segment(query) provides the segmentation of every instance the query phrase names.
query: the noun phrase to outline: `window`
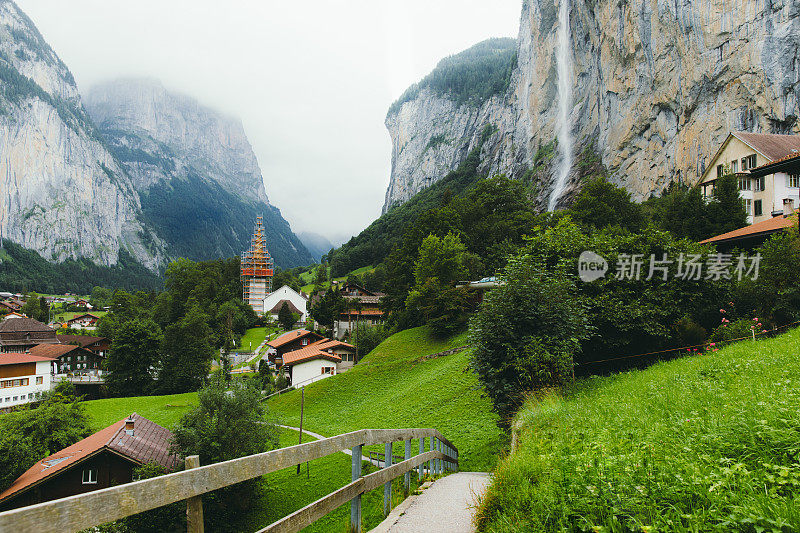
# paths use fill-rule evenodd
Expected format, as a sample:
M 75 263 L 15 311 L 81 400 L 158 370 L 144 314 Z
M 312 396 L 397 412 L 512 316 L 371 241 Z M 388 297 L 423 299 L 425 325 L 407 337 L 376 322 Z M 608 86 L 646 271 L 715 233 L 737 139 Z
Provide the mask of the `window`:
M 308 339 L 303 339 L 302 341 L 302 345 L 305 346 L 308 344 Z
M 757 217 L 757 216 L 761 216 L 763 212 L 762 209 L 762 200 L 755 200 L 753 204 L 753 215 Z
M 82 477 L 82 484 L 97 484 L 97 469 L 90 468 L 83 470 Z
M 800 187 L 800 174 L 790 174 L 787 178 L 787 186 L 791 188 L 796 188 Z
M 332 374 L 334 369 L 333 367 L 322 367 L 321 370 L 321 374 L 325 375 L 326 374 Z
M 743 172 L 748 170 L 747 162 L 749 158 L 745 157 L 741 159 L 741 167 Z
M 732 173 L 737 173 L 738 171 L 738 160 L 733 160 L 731 163 L 731 169 Z
M 752 169 L 757 167 L 757 158 L 756 154 L 751 154 L 745 158 L 747 161 L 747 167 L 748 169 Z
M 743 205 L 748 216 L 752 215 L 751 206 L 751 200 L 749 199 L 742 199 Z
M 36 379 L 36 384 L 39 385 L 43 384 L 43 376 L 37 376 Z
M 755 192 L 764 191 L 765 189 L 765 177 L 761 176 L 763 177 L 755 178 L 753 180 L 754 186 L 754 190 Z
M 725 173 L 724 170 L 724 166 L 722 165 L 717 165 L 717 178 L 723 177 Z
M 751 181 L 749 177 L 744 176 L 740 176 L 738 179 L 739 190 L 747 190 L 747 191 L 751 190 Z

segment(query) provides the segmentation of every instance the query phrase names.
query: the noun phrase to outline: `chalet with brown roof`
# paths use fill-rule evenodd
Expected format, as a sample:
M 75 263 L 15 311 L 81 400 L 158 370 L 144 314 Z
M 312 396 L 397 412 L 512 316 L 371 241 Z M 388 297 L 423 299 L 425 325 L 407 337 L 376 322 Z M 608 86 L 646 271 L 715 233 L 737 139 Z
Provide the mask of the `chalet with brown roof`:
M 55 368 L 57 374 L 76 373 L 84 374 L 99 371 L 102 367 L 103 357 L 89 350 L 76 345 L 68 344 L 42 344 L 30 348 L 29 352 L 31 355 L 48 358 L 53 361 Z
M 322 340 L 323 336 L 311 331 L 303 329 L 297 329 L 283 334 L 272 340 L 265 343 L 269 346 L 268 353 L 268 360 L 274 363 L 279 367 L 283 364 L 282 355 L 288 352 L 304 348 L 315 342 Z
M 748 222 L 752 224 L 762 222 L 772 217 L 786 214 L 795 210 L 800 203 L 800 135 L 786 135 L 740 132 L 731 132 L 721 146 L 701 176 L 700 183 L 705 198 L 712 197 L 717 179 L 727 175 L 735 175 L 738 183 L 741 198 L 748 215 Z
M 171 431 L 135 413 L 90 436 L 39 461 L 14 481 L 11 486 L 0 494 L 0 510 L 6 510 L 93 491 L 133 481 L 133 472 L 136 467 L 150 463 L 157 463 L 167 471 L 174 471 L 178 463 L 178 457 L 170 453 Z
M 356 324 L 372 326 L 382 324 L 386 316 L 380 305 L 380 300 L 384 297 L 385 293 L 367 290 L 364 286 L 349 282 L 340 285 L 334 290 L 338 290 L 343 298 L 348 304 L 347 308 L 340 313 L 337 321 L 334 325 L 334 336 L 340 338 L 351 331 Z M 313 303 L 317 302 L 325 295 L 326 291 L 320 291 L 314 298 Z
M 39 344 L 56 344 L 59 342 L 56 336 L 55 330 L 46 325 L 31 318 L 17 318 L 0 322 L 0 353 L 7 353 L 11 352 L 22 353 Z
M 110 349 L 110 343 L 109 339 L 102 337 L 83 335 L 57 334 L 58 340 L 63 344 L 74 344 L 91 351 L 102 357 L 105 357 Z

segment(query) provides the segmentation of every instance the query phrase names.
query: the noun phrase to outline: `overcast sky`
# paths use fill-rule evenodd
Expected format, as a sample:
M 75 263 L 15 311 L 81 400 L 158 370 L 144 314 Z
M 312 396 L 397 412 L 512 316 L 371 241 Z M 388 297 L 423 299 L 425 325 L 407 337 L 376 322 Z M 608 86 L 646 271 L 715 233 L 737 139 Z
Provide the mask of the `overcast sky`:
M 360 231 L 379 215 L 389 178 L 391 154 L 390 138 L 383 124 L 388 106 L 410 85 L 428 73 L 440 59 L 490 37 L 517 36 L 521 0 L 353 0 L 349 1 L 205 0 L 16 0 L 70 69 L 83 93 L 94 83 L 122 76 L 146 76 L 159 79 L 169 89 L 185 93 L 216 109 L 240 117 L 260 163 L 270 202 L 279 207 L 295 231 L 314 231 L 336 240 Z

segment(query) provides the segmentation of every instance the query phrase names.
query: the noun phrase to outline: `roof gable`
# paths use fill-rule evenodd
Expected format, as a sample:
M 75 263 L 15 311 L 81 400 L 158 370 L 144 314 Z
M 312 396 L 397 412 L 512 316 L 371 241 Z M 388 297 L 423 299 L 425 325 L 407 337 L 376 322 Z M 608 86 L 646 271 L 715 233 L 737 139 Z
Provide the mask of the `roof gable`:
M 0 323 L 0 333 L 11 332 L 53 332 L 54 335 L 56 331 L 44 324 L 36 320 L 26 317 L 5 321 Z
M 323 359 L 335 362 L 341 362 L 341 357 L 337 355 L 322 351 L 316 346 L 311 346 L 288 352 L 282 355 L 282 361 L 284 366 L 289 366 L 317 359 Z
M 319 334 L 303 329 L 298 329 L 286 333 L 266 343 L 273 348 L 278 348 L 288 343 L 298 339 L 302 339 L 303 337 L 312 336 L 316 337 L 319 339 L 323 338 Z
M 93 434 L 88 437 L 49 456 L 36 463 L 12 483 L 13 484 L 0 494 L 0 501 L 20 494 L 63 471 L 106 449 L 111 450 L 137 463 L 157 462 L 170 472 L 177 464 L 177 457 L 168 453 L 168 442 L 172 435 L 170 431 L 134 413 L 129 417 L 134 419 L 134 436 L 129 436 L 125 431 L 125 423 L 127 418 L 119 421 Z

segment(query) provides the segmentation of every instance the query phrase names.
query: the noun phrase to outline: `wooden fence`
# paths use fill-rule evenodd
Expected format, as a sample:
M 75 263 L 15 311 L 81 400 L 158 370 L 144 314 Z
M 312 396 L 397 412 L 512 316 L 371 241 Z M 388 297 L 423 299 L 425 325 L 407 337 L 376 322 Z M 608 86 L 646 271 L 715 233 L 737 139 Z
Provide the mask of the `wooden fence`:
M 183 471 L 0 513 L 0 531 L 54 533 L 76 532 L 180 501 L 187 501 L 187 526 L 189 533 L 203 532 L 201 496 L 206 493 L 309 461 L 350 449 L 352 454 L 351 483 L 282 519 L 257 532 L 297 532 L 347 502 L 351 502 L 351 530 L 361 531 L 361 495 L 384 484 L 384 514 L 390 510 L 392 480 L 405 474 L 405 488 L 410 486 L 410 471 L 418 467 L 421 476 L 426 462 L 432 475 L 458 470 L 458 449 L 435 429 L 365 429 L 328 438 L 201 467 L 196 456 L 188 457 Z M 381 470 L 362 477 L 362 446 L 385 444 L 385 456 L 390 458 Z M 405 441 L 405 460 L 392 465 L 392 442 Z M 419 439 L 419 453 L 411 457 L 412 439 Z M 429 442 L 429 451 L 425 451 L 425 439 Z

